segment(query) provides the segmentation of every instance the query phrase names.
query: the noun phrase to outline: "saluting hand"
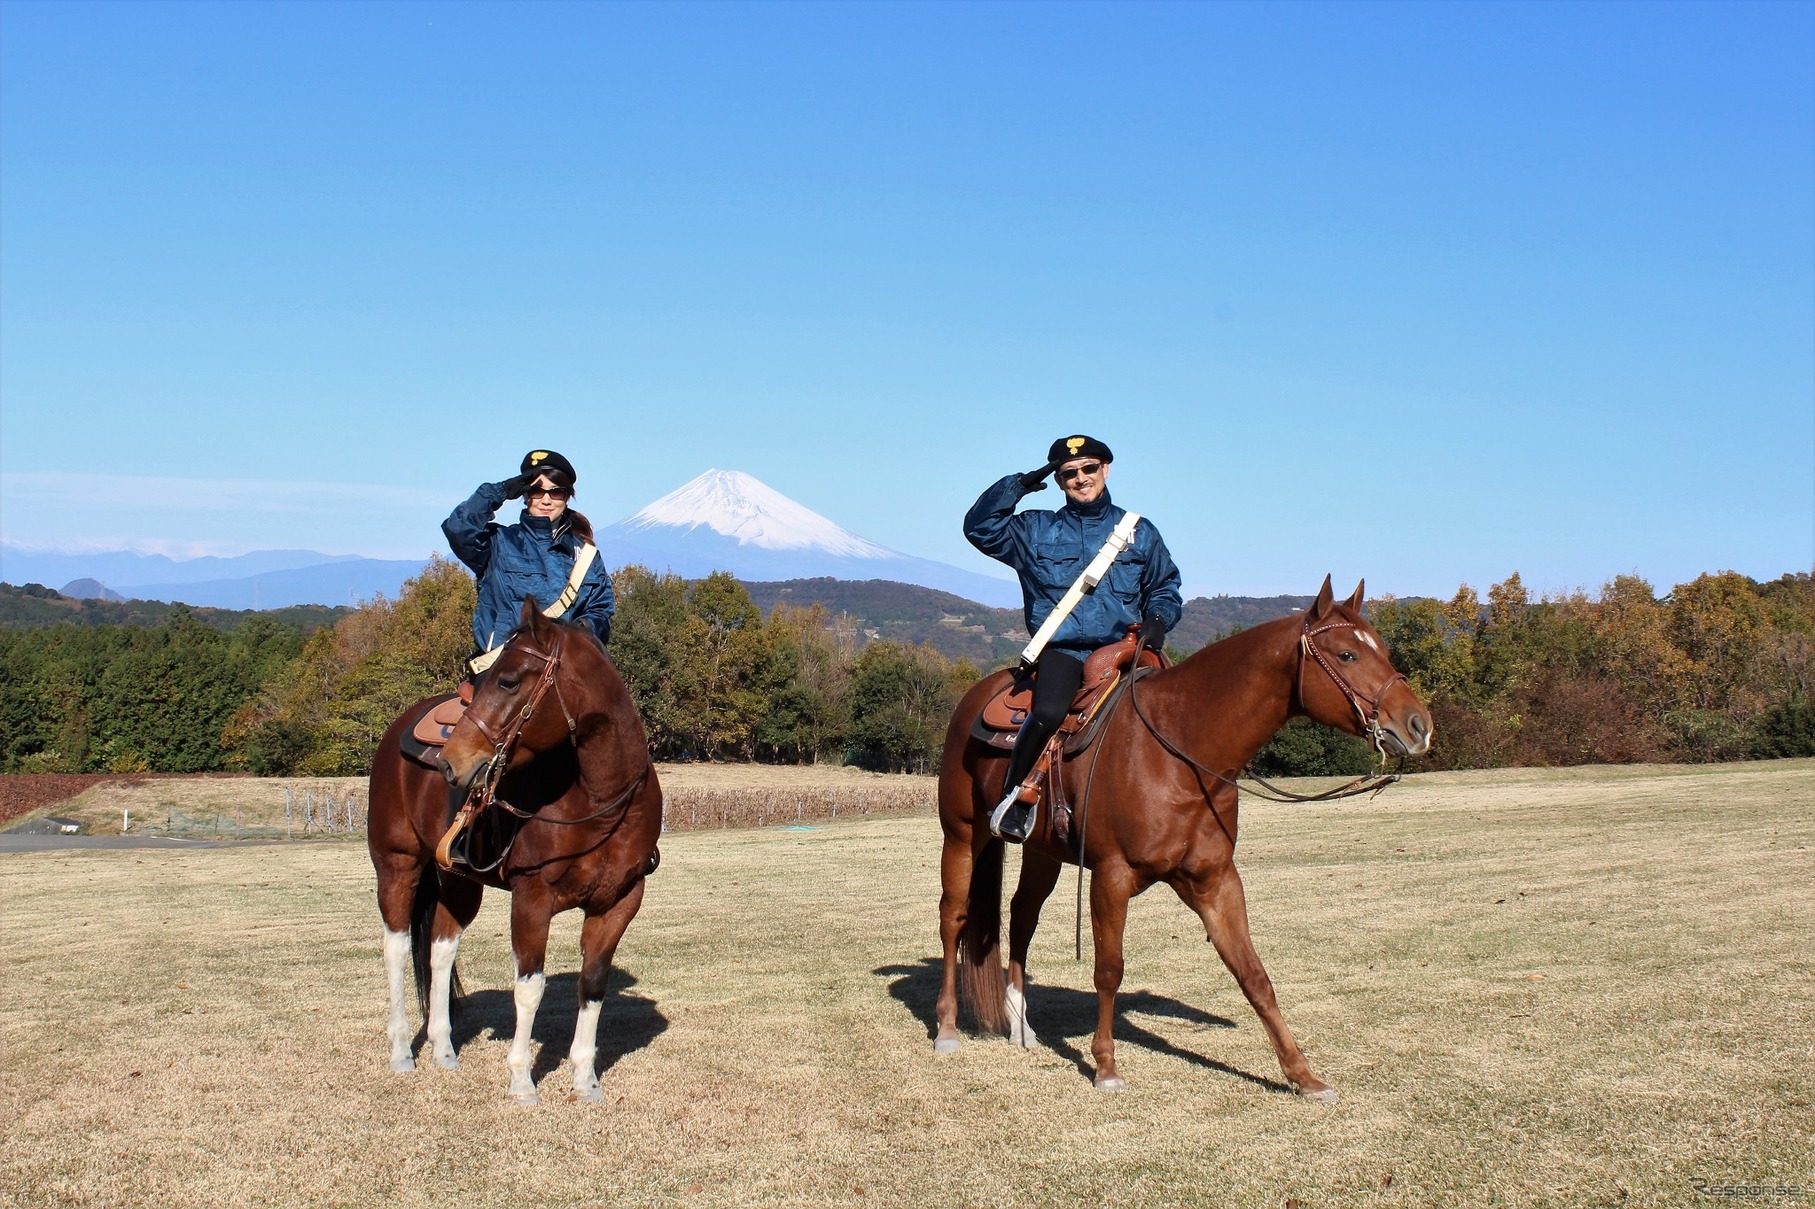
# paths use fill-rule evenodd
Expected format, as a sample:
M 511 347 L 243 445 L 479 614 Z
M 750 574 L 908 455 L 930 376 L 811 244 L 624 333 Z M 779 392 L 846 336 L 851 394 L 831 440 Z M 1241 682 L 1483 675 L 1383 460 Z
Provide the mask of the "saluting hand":
M 505 493 L 506 499 L 514 499 L 523 496 L 534 479 L 534 476 L 520 474 L 511 478 L 501 481 L 500 485 Z
M 1045 489 L 1048 485 L 1044 480 L 1056 470 L 1060 463 L 1056 461 L 1051 461 L 1038 469 L 1022 474 L 1019 480 L 1020 484 L 1024 491 L 1030 493 Z

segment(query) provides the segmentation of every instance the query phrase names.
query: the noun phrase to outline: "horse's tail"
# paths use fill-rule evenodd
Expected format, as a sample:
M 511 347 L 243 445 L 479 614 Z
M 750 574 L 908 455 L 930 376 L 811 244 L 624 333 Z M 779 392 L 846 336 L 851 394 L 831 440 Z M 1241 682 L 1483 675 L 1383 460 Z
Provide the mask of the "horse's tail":
M 968 1003 L 979 1030 L 1006 1036 L 1010 1033 L 1005 977 L 1000 950 L 1001 904 L 1005 849 L 1004 841 L 992 837 L 974 857 L 964 924 L 959 934 L 959 968 L 962 999 Z
M 426 1020 L 429 1007 L 428 1001 L 431 978 L 430 960 L 433 922 L 440 900 L 439 869 L 432 861 L 424 869 L 418 883 L 411 908 L 410 931 L 413 971 L 420 1008 Z M 457 966 L 450 971 L 450 998 L 458 998 L 464 994 Z

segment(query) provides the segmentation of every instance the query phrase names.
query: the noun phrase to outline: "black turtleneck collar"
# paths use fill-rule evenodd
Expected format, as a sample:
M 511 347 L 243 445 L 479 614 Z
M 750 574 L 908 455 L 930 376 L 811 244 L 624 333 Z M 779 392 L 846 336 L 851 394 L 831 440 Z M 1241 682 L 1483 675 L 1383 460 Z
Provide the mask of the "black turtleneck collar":
M 1110 492 L 1105 488 L 1101 495 L 1095 500 L 1087 504 L 1081 504 L 1068 498 L 1065 509 L 1083 517 L 1093 518 L 1102 514 L 1111 504 Z
M 571 521 L 565 511 L 558 517 L 553 520 L 531 514 L 526 507 L 520 522 L 533 532 L 553 543 L 558 543 L 564 539 L 571 530 Z

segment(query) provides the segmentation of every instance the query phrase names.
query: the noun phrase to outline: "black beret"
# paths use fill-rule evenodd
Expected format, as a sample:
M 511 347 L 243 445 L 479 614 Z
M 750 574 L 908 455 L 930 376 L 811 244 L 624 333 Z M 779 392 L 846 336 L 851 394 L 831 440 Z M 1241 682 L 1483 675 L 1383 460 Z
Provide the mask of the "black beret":
M 1109 447 L 1097 439 L 1083 435 L 1073 435 L 1058 439 L 1051 445 L 1048 455 L 1049 462 L 1058 463 L 1079 458 L 1096 458 L 1106 463 L 1113 461 L 1113 455 Z
M 560 453 L 547 450 L 533 450 L 524 457 L 519 472 L 524 475 L 545 475 L 559 487 L 573 488 L 577 476 L 571 463 Z

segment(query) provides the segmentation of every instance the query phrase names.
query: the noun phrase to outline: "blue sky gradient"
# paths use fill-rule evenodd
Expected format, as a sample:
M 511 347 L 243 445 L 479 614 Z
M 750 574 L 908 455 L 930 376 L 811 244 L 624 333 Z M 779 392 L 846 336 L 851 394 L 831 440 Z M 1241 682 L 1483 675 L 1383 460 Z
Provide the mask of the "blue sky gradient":
M 580 467 L 582 509 L 614 521 L 709 467 L 745 470 L 872 541 L 986 571 L 958 532 L 965 507 L 996 476 L 1037 465 L 1054 436 L 1088 430 L 1117 449 L 1113 494 L 1160 525 L 1193 593 L 1310 592 L 1328 570 L 1377 592 L 1444 594 L 1520 571 L 1538 589 L 1587 588 L 1634 570 L 1660 586 L 1727 567 L 1765 578 L 1815 565 L 1815 4 L 1762 4 L 46 4 L 3 0 L 0 20 L 0 534 L 14 542 L 224 553 L 283 546 L 401 558 L 439 549 L 438 519 L 480 480 L 504 477 L 527 447 L 552 444 Z

